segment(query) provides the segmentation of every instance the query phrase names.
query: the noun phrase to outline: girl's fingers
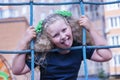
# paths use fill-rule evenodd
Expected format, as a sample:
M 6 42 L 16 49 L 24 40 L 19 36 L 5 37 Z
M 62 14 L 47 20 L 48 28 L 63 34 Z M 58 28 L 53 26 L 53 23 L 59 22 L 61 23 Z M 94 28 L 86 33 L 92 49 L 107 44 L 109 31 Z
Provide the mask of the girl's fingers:
M 33 32 L 34 35 L 36 35 L 36 32 Z
M 32 32 L 36 33 L 36 30 L 35 29 L 31 29 L 31 33 Z
M 34 30 L 35 32 L 35 28 L 33 27 L 29 27 L 28 30 Z
M 88 16 L 86 15 L 81 15 L 80 18 L 88 18 Z
M 79 21 L 88 21 L 88 19 L 86 18 L 80 18 Z
M 80 23 L 78 24 L 82 25 L 86 23 L 86 21 L 82 21 L 84 20 L 78 22 Z
M 36 36 L 37 35 L 33 35 L 34 39 Z
M 36 32 L 35 28 L 34 27 L 30 27 L 29 29 L 28 27 L 28 31 L 32 32 Z

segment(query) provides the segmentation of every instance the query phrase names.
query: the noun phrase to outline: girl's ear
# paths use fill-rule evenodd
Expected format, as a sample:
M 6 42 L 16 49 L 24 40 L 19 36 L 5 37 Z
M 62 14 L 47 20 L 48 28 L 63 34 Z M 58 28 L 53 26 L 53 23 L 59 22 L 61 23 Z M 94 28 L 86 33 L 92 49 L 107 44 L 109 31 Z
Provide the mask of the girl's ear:
M 53 45 L 52 44 L 48 37 L 46 35 L 42 34 L 41 35 L 41 36 L 36 38 L 35 42 L 35 46 L 34 47 L 36 52 L 43 52 L 51 50 Z

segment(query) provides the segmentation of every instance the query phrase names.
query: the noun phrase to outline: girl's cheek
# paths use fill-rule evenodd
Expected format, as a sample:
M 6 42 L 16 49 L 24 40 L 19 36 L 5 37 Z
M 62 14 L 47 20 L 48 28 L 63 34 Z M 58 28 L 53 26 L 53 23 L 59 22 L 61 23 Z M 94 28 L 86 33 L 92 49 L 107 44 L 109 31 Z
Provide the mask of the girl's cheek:
M 59 39 L 54 39 L 53 42 L 55 43 L 59 43 Z

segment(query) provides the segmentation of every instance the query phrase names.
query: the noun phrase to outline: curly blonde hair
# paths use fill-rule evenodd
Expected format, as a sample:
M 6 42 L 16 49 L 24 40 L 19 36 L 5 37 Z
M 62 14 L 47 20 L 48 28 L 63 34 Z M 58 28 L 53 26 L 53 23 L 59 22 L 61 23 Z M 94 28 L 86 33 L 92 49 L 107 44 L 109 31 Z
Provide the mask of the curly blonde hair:
M 69 25 L 71 27 L 74 41 L 76 41 L 80 43 L 82 43 L 82 28 L 79 24 L 78 21 L 79 20 L 72 17 L 73 16 L 69 17 L 65 17 L 61 15 L 57 14 L 53 14 L 49 15 L 46 19 L 45 18 L 42 24 L 43 30 L 42 28 L 42 32 L 38 33 L 37 37 L 35 41 L 35 51 L 38 52 L 43 52 L 48 51 L 54 48 L 55 47 L 53 43 L 51 42 L 46 33 L 46 28 L 50 26 L 48 25 L 50 25 L 57 21 L 58 20 L 63 19 L 67 25 Z M 92 42 L 90 41 L 92 41 L 89 34 L 88 33 L 87 31 L 87 44 L 90 44 L 91 46 Z

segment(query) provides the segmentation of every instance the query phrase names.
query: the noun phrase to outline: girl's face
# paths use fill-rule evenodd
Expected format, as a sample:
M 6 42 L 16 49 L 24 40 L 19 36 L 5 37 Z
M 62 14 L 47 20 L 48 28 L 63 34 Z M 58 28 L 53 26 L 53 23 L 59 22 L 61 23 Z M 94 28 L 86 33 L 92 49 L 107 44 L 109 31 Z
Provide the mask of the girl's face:
M 70 48 L 71 47 L 73 42 L 73 38 L 71 28 L 70 26 L 66 24 L 64 20 L 61 19 L 54 22 L 54 23 L 48 26 L 46 30 L 48 35 L 48 36 L 53 43 L 59 48 L 63 49 Z

